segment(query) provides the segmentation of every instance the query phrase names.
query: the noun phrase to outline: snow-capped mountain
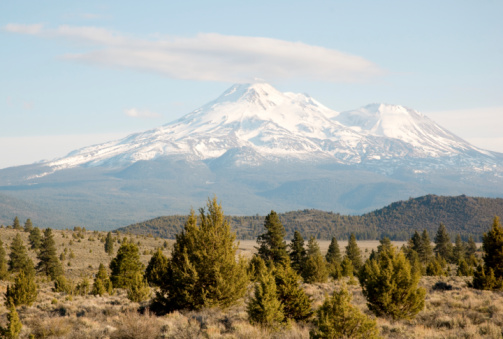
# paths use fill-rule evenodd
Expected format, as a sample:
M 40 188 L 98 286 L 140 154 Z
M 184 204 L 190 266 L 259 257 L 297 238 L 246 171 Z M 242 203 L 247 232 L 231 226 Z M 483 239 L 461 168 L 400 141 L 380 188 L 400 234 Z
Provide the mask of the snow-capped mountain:
M 343 213 L 361 213 L 382 207 L 392 202 L 427 194 L 501 197 L 503 190 L 503 155 L 476 148 L 438 125 L 419 112 L 400 106 L 377 104 L 346 112 L 337 112 L 304 94 L 282 93 L 265 82 L 233 86 L 215 100 L 171 123 L 118 140 L 82 148 L 56 160 L 0 170 L 0 207 L 5 196 L 8 201 L 22 201 L 31 207 L 26 214 L 17 213 L 20 218 L 33 218 L 34 207 L 54 219 L 45 218 L 47 227 L 66 227 L 80 225 L 101 229 L 121 226 L 166 214 L 186 213 L 190 207 L 204 206 L 206 198 L 215 194 L 223 201 L 227 213 L 240 215 L 313 208 Z
M 83 166 L 97 166 L 120 167 L 142 160 L 151 160 L 159 157 L 178 155 L 195 160 L 217 159 L 230 151 L 236 155 L 236 165 L 246 164 L 256 166 L 266 159 L 270 160 L 293 159 L 307 161 L 332 161 L 343 164 L 359 164 L 367 160 L 416 158 L 437 158 L 471 153 L 490 158 L 492 153 L 478 149 L 439 126 L 419 112 L 400 106 L 378 104 L 351 111 L 339 113 L 328 108 L 307 95 L 290 93 L 281 93 L 266 82 L 233 86 L 215 100 L 171 123 L 149 131 L 131 135 L 124 139 L 88 147 L 75 151 L 60 159 L 47 163 L 53 170 Z

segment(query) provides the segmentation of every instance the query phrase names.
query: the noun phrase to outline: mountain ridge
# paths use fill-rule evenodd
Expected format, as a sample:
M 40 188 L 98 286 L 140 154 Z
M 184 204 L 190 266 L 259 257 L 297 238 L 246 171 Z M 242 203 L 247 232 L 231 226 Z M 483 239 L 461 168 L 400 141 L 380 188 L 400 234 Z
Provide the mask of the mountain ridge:
M 65 217 L 54 221 L 53 226 L 65 228 L 72 224 L 85 225 L 89 229 L 109 229 L 160 215 L 186 212 L 188 206 L 202 206 L 208 196 L 216 195 L 225 202 L 227 212 L 237 215 L 265 213 L 273 209 L 279 212 L 301 209 L 316 209 L 351 214 L 360 214 L 379 208 L 397 200 L 429 194 L 501 197 L 503 190 L 503 154 L 478 149 L 438 125 L 419 112 L 397 105 L 377 104 L 346 112 L 336 112 L 304 94 L 282 93 L 267 83 L 233 85 L 218 98 L 174 121 L 154 129 L 133 134 L 125 138 L 76 150 L 67 156 L 48 162 L 9 168 L 0 170 L 0 193 L 36 205 L 51 212 L 56 211 Z

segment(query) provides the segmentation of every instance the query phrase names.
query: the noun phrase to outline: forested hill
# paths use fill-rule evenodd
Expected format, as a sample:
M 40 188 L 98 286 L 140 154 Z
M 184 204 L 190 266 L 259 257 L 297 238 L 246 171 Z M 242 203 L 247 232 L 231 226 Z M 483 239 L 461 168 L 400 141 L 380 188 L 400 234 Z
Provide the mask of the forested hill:
M 465 239 L 471 235 L 478 241 L 483 233 L 488 230 L 495 215 L 503 216 L 503 198 L 489 198 L 469 197 L 464 195 L 453 197 L 429 195 L 421 197 L 397 202 L 378 210 L 359 216 L 342 215 L 337 213 L 314 210 L 293 211 L 279 214 L 280 218 L 286 229 L 288 238 L 292 238 L 294 230 L 299 230 L 305 238 L 312 235 L 319 239 L 330 239 L 333 235 L 340 239 L 345 239 L 353 232 L 359 240 L 370 239 L 379 239 L 384 236 L 388 236 L 392 240 L 407 240 L 415 230 L 421 231 L 426 228 L 433 239 L 440 223 L 444 223 L 452 238 L 458 233 Z M 187 216 L 176 215 L 160 217 L 118 229 L 121 232 L 130 232 L 134 234 L 150 234 L 161 237 L 172 238 L 183 229 Z M 254 239 L 263 232 L 264 216 L 229 216 L 229 220 L 239 239 Z

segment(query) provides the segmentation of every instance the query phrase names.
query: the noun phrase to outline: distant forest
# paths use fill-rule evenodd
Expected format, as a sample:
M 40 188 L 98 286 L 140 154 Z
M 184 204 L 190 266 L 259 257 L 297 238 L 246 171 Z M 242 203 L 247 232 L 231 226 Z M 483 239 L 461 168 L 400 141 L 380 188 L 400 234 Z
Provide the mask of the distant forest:
M 422 197 L 396 202 L 381 209 L 358 216 L 342 215 L 338 213 L 328 212 L 313 209 L 281 213 L 279 216 L 287 232 L 287 238 L 292 238 L 295 230 L 299 231 L 305 239 L 311 236 L 321 239 L 330 239 L 334 236 L 341 240 L 348 238 L 353 232 L 358 240 L 380 239 L 385 236 L 393 240 L 408 240 L 415 230 L 421 231 L 425 229 L 433 236 L 436 232 L 440 223 L 445 225 L 453 240 L 457 233 L 466 241 L 470 235 L 477 241 L 481 240 L 481 235 L 489 228 L 495 215 L 503 217 L 503 198 L 491 198 L 469 197 L 464 195 L 452 197 L 428 195 Z M 119 228 L 118 231 L 127 233 L 158 236 L 159 237 L 173 239 L 177 233 L 181 232 L 188 216 L 176 215 L 161 217 Z M 238 239 L 256 239 L 259 234 L 263 233 L 264 216 L 227 216 L 232 228 L 237 234 Z M 225 201 L 223 207 L 225 211 Z

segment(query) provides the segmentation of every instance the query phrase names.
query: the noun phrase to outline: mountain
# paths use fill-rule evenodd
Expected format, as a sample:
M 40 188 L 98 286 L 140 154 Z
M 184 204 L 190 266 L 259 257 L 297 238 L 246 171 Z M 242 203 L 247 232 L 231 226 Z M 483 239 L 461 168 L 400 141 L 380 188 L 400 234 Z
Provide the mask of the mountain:
M 311 209 L 287 212 L 279 214 L 280 219 L 285 227 L 287 238 L 292 239 L 294 231 L 299 231 L 306 240 L 311 236 L 327 240 L 334 236 L 338 239 L 348 239 L 351 233 L 355 234 L 358 239 L 380 239 L 385 236 L 393 240 L 408 240 L 416 230 L 420 233 L 425 229 L 429 232 L 432 240 L 441 222 L 445 225 L 453 240 L 455 235 L 460 234 L 465 241 L 471 235 L 476 241 L 480 241 L 482 234 L 488 230 L 492 224 L 494 215 L 503 216 L 503 199 L 468 197 L 464 195 L 452 197 L 428 195 L 422 197 L 395 202 L 385 207 L 359 216 L 345 215 Z M 117 229 L 121 232 L 143 235 L 150 235 L 166 238 L 173 238 L 182 231 L 188 215 L 175 215 L 159 217 Z M 232 228 L 237 234 L 239 239 L 256 239 L 258 235 L 263 233 L 264 216 L 233 216 L 228 218 Z
M 215 100 L 171 123 L 121 139 L 76 150 L 62 158 L 42 163 L 0 170 L 0 193 L 52 210 L 60 210 L 66 221 L 50 221 L 59 227 L 68 227 L 74 224 L 83 224 L 90 228 L 111 228 L 164 214 L 185 213 L 189 208 L 203 206 L 207 197 L 216 194 L 224 203 L 227 213 L 239 215 L 310 208 L 347 213 L 360 213 L 381 207 L 393 201 L 430 193 L 454 195 L 464 194 L 494 197 L 503 196 L 503 155 L 477 148 L 444 129 L 419 112 L 397 105 L 375 104 L 347 112 L 335 112 L 305 94 L 282 93 L 267 83 L 234 85 Z

